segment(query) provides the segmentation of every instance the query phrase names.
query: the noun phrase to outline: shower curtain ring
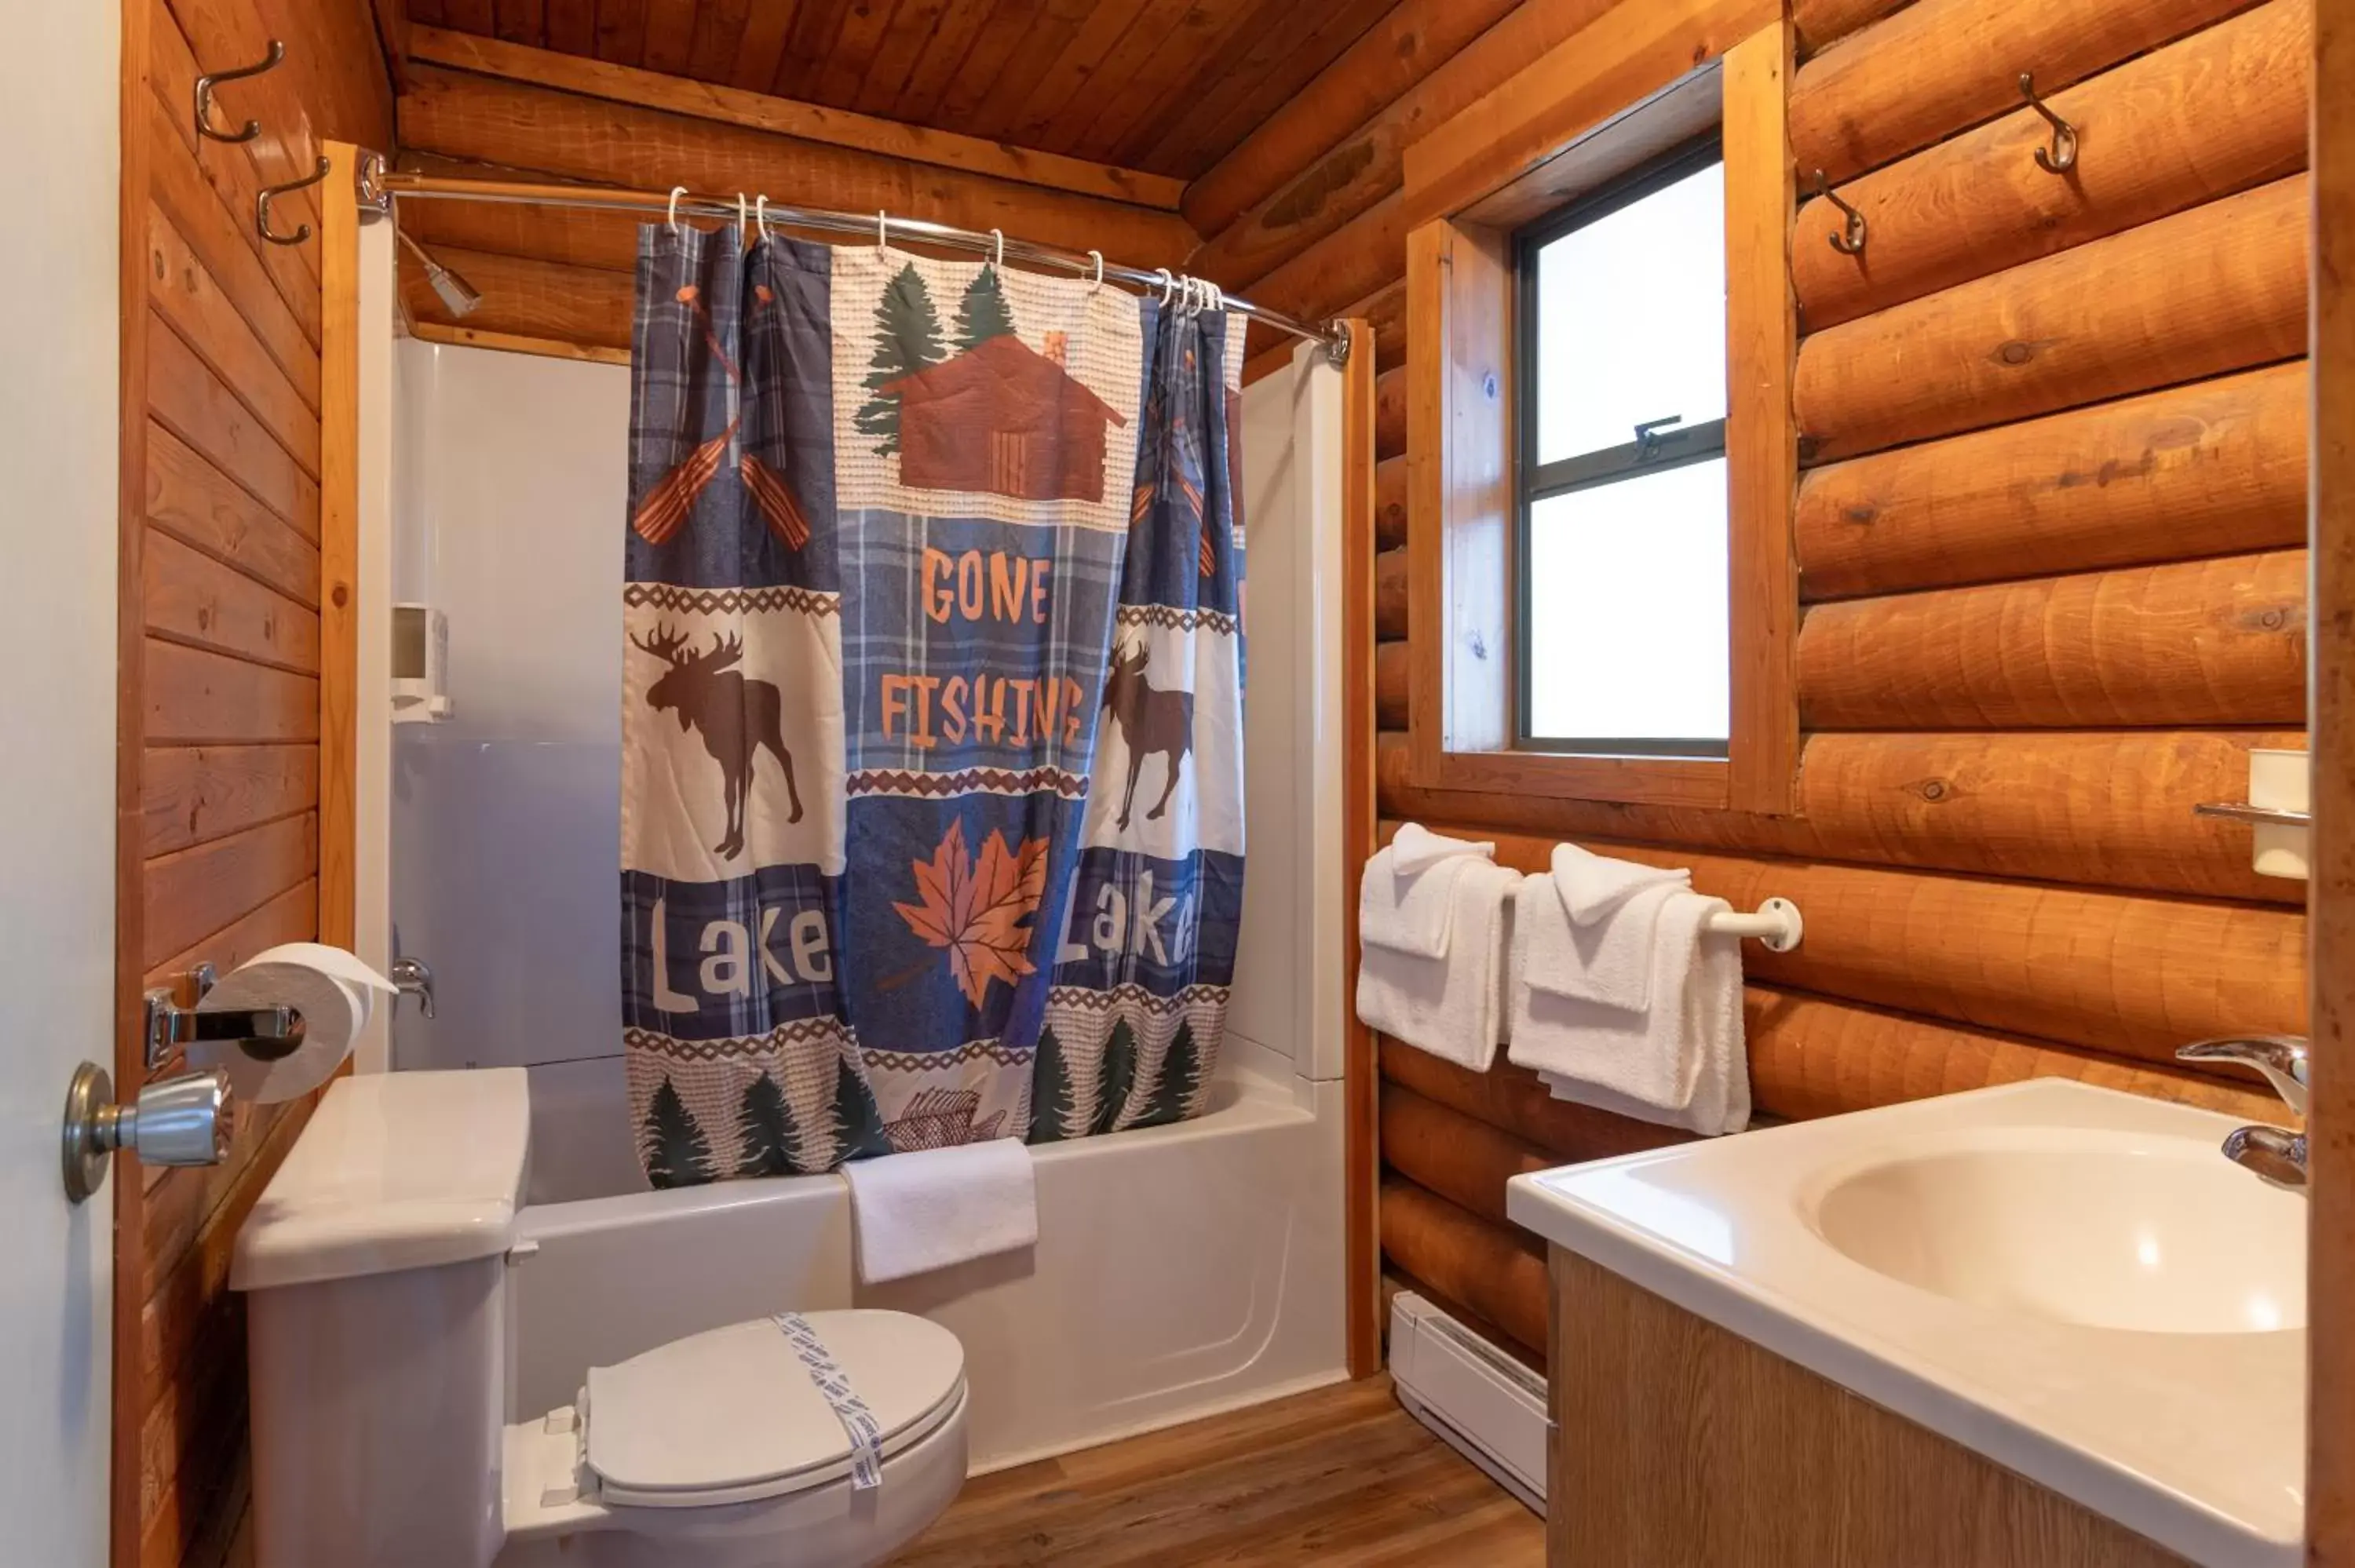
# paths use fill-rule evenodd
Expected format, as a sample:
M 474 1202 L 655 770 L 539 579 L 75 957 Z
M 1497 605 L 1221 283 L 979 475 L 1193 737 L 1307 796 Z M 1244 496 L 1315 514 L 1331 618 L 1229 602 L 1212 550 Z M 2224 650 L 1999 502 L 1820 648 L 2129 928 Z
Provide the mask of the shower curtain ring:
M 994 228 L 989 231 L 994 240 L 994 249 L 993 265 L 996 269 L 1002 270 L 1005 258 L 1005 239 L 1001 229 Z
M 888 212 L 879 209 L 878 217 L 878 250 L 887 250 L 889 247 L 888 226 Z
M 674 236 L 680 236 L 682 231 L 677 216 L 677 209 L 680 199 L 687 193 L 687 187 L 682 185 L 672 187 L 670 191 L 666 215 L 666 224 Z
M 766 196 L 764 193 L 758 196 L 755 205 L 755 227 L 762 238 L 766 241 L 770 237 L 765 217 Z
M 1167 268 L 1156 268 L 1156 272 L 1161 290 L 1159 303 L 1166 310 L 1170 305 L 1176 286 L 1176 278 Z
M 1100 290 L 1103 283 L 1104 262 L 1102 252 L 1092 249 L 1087 252 L 1093 261 L 1093 276 L 1092 288 Z

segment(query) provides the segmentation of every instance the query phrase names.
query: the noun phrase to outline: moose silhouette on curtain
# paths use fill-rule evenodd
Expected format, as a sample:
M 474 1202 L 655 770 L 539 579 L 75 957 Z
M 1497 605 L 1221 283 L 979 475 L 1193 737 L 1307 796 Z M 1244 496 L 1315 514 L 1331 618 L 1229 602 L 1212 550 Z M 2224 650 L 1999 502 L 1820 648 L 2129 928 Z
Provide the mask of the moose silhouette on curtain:
M 1161 796 L 1147 814 L 1148 821 L 1160 821 L 1180 780 L 1180 769 L 1193 746 L 1193 695 L 1186 691 L 1156 689 L 1145 679 L 1150 650 L 1141 644 L 1129 651 L 1114 647 L 1102 705 L 1122 729 L 1130 754 L 1122 808 L 1116 824 L 1122 831 L 1129 828 L 1136 789 L 1145 759 L 1158 753 L 1167 758 L 1167 778 Z
M 722 775 L 727 832 L 714 852 L 725 858 L 736 856 L 744 847 L 743 806 L 752 787 L 759 749 L 766 747 L 781 767 L 790 802 L 789 821 L 799 822 L 804 815 L 792 756 L 782 736 L 783 696 L 774 683 L 749 678 L 734 668 L 743 655 L 741 636 L 714 632 L 712 649 L 699 655 L 687 648 L 688 639 L 660 628 L 648 640 L 630 639 L 635 646 L 670 664 L 670 670 L 649 685 L 644 700 L 655 712 L 676 712 L 680 729 L 697 731 Z

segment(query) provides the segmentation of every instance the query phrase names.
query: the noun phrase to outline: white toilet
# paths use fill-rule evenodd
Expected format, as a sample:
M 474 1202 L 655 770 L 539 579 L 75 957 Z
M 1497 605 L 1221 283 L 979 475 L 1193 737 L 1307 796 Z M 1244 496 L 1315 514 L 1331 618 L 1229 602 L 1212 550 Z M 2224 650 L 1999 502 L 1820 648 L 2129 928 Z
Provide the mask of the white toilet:
M 256 1546 L 261 1568 L 859 1568 L 886 1559 L 946 1510 L 966 1476 L 966 1398 L 962 1346 L 946 1329 L 906 1314 L 862 1310 L 809 1312 L 804 1318 L 880 1430 L 880 1485 L 857 1489 L 847 1429 L 780 1325 L 767 1319 L 726 1326 L 653 1348 L 614 1367 L 591 1369 L 577 1404 L 506 1425 L 513 1321 L 506 1279 L 528 1160 L 528 1102 L 521 1069 L 364 1075 L 336 1082 L 240 1232 L 229 1283 L 248 1297 Z

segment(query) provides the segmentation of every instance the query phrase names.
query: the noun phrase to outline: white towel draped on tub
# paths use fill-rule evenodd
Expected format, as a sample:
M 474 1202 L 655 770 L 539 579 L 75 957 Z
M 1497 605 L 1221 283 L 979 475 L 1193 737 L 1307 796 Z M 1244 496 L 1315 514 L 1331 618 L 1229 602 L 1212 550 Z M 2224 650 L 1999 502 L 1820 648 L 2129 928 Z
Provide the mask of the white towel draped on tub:
M 1361 880 L 1359 915 L 1361 954 L 1357 993 L 1358 1016 L 1368 1025 L 1402 1042 L 1475 1070 L 1487 1070 L 1501 1032 L 1508 903 L 1520 874 L 1490 863 L 1494 845 L 1445 839 L 1410 824 L 1367 863 Z
M 1540 1073 L 1555 1097 L 1651 1122 L 1713 1134 L 1742 1130 L 1750 1114 L 1739 938 L 1705 932 L 1708 917 L 1731 906 L 1676 885 L 1657 885 L 1622 903 L 1620 912 L 1642 914 L 1638 900 L 1657 900 L 1648 936 L 1647 1006 L 1618 1008 L 1563 990 L 1562 977 L 1582 968 L 1558 887 L 1551 877 L 1531 879 L 1521 886 L 1514 926 L 1508 1058 Z
M 847 1162 L 839 1171 L 850 1188 L 860 1280 L 872 1285 L 1035 1245 L 1039 1235 L 1033 1166 L 1028 1148 L 1014 1139 L 1000 1139 Z

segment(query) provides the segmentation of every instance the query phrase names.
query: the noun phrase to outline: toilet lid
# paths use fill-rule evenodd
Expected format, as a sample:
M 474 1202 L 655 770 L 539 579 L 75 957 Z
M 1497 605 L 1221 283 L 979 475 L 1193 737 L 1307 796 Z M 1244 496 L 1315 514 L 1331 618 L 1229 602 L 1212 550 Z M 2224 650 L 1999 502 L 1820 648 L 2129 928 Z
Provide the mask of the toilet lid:
M 724 1327 L 670 1342 L 612 1367 L 591 1369 L 585 1393 L 586 1459 L 607 1501 L 625 1506 L 683 1507 L 753 1500 L 824 1485 L 850 1473 L 851 1444 L 844 1425 L 777 1324 L 762 1319 Z M 964 1387 L 962 1346 L 953 1333 L 925 1319 L 893 1311 L 842 1310 L 803 1314 L 878 1424 L 886 1457 L 922 1439 L 951 1414 Z

